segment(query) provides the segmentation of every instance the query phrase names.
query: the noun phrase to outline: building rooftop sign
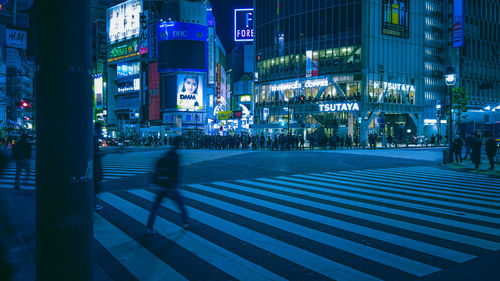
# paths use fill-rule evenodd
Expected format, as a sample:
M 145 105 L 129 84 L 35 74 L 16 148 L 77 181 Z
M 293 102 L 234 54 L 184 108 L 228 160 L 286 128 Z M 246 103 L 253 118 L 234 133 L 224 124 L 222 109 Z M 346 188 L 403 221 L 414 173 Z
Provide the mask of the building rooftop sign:
M 234 41 L 238 42 L 239 41 L 253 41 L 254 36 L 253 21 L 253 8 L 247 8 L 245 9 L 234 9 Z

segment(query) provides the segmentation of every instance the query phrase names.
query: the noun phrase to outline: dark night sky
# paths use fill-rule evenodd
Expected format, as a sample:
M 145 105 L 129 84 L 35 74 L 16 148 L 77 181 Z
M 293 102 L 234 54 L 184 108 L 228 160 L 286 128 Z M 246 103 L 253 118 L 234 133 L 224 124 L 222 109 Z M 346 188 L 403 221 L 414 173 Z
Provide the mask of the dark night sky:
M 233 47 L 234 47 L 233 36 L 234 23 L 233 18 L 234 16 L 232 11 L 236 8 L 251 8 L 253 5 L 253 0 L 210 0 L 211 5 L 212 5 L 217 27 L 217 33 L 224 46 L 226 50 L 226 53 L 230 53 Z

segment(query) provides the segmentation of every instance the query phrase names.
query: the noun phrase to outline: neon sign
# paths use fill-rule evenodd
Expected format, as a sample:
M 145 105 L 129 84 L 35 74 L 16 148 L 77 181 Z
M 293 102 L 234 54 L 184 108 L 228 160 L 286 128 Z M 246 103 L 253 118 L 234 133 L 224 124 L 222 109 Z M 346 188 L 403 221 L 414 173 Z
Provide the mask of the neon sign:
M 359 105 L 359 103 L 333 103 L 329 104 L 319 104 L 319 111 L 322 112 L 331 112 L 350 111 L 358 111 L 360 110 Z
M 254 36 L 253 23 L 253 8 L 247 8 L 245 9 L 234 9 L 234 41 L 253 41 Z
M 274 85 L 271 86 L 271 91 L 283 91 L 292 89 L 307 88 L 322 87 L 326 87 L 330 84 L 329 83 L 327 79 L 319 79 L 315 80 L 309 80 L 302 82 L 298 80 L 291 82 Z

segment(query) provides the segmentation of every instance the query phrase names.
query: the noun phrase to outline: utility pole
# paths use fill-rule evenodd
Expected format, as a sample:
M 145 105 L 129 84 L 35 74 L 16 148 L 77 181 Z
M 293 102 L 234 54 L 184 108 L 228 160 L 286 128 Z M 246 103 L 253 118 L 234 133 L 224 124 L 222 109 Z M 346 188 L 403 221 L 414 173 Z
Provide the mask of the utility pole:
M 87 281 L 92 279 L 91 264 L 91 255 L 93 228 L 93 142 L 91 68 L 91 39 L 90 0 L 69 1 L 65 0 L 35 1 L 36 60 L 37 64 L 36 83 L 37 118 L 36 183 L 36 281 L 58 280 Z

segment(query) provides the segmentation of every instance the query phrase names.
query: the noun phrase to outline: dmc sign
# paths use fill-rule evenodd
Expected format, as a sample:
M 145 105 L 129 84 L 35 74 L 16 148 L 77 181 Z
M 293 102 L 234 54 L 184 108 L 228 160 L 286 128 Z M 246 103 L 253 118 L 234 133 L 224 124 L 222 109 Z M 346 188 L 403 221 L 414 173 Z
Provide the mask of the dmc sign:
M 160 22 L 157 29 L 159 41 L 172 40 L 191 40 L 206 41 L 208 33 L 208 28 L 205 26 L 197 24 L 180 22 L 174 21 L 168 21 L 166 22 Z
M 253 41 L 254 36 L 253 23 L 253 8 L 248 8 L 246 9 L 234 9 L 234 41 Z
M 322 112 L 328 112 L 347 111 L 358 111 L 360 110 L 359 105 L 358 103 L 334 103 L 330 104 L 319 104 L 319 111 Z

